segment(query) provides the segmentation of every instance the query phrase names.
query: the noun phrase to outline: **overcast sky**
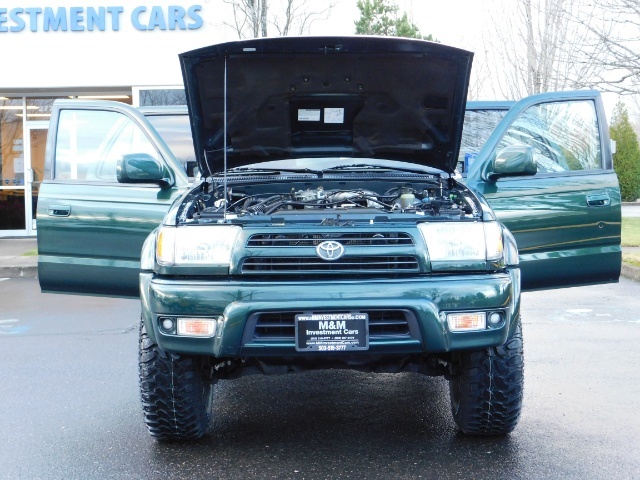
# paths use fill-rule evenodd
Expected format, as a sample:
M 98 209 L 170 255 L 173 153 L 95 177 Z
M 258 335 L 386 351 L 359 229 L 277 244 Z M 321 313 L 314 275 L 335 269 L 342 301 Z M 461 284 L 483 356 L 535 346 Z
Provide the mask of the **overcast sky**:
M 401 12 L 406 11 L 420 30 L 423 35 L 432 34 L 444 44 L 473 50 L 474 40 L 479 38 L 484 16 L 485 6 L 485 0 L 396 0 Z M 312 29 L 312 34 L 353 34 L 355 30 L 354 22 L 360 17 L 356 0 L 339 0 L 331 15 L 330 19 L 324 22 L 317 22 Z
M 162 5 L 163 10 L 173 3 L 185 5 L 202 4 L 201 15 L 204 21 L 203 27 L 196 30 L 182 32 L 162 31 L 140 31 L 133 28 L 129 19 L 133 7 L 146 4 L 141 1 L 106 3 L 83 0 L 80 5 L 122 5 L 125 12 L 121 15 L 120 31 L 84 31 L 80 32 L 60 31 L 42 32 L 40 26 L 35 33 L 24 27 L 21 31 L 0 34 L 0 49 L 3 55 L 3 63 L 0 88 L 42 88 L 44 83 L 49 87 L 117 85 L 180 84 L 181 78 L 177 57 L 178 53 L 220 42 L 237 40 L 237 35 L 232 28 L 224 25 L 232 23 L 233 9 L 223 0 L 155 0 L 146 5 Z M 424 35 L 431 33 L 444 44 L 474 50 L 474 38 L 481 27 L 479 20 L 484 3 L 496 0 L 397 0 L 401 12 L 406 11 Z M 328 20 L 315 22 L 310 33 L 317 35 L 352 35 L 355 31 L 354 22 L 360 17 L 356 0 L 338 0 Z M 50 5 L 54 9 L 78 6 L 75 0 L 57 0 L 40 4 L 18 0 L 3 0 L 0 7 L 8 9 Z M 330 0 L 308 0 L 309 8 L 317 9 L 329 4 Z M 14 26 L 13 22 L 5 12 L 5 27 Z M 270 10 L 278 11 L 277 3 L 284 0 L 274 0 Z M 278 33 L 272 25 L 268 33 L 273 36 Z
M 396 0 L 401 12 L 406 11 L 423 35 L 431 34 L 444 44 L 473 51 L 475 55 L 474 64 L 479 63 L 482 52 L 482 40 L 483 30 L 485 35 L 491 34 L 496 27 L 492 22 L 489 9 L 496 4 L 498 0 Z M 310 33 L 319 35 L 348 34 L 353 34 L 355 30 L 354 22 L 359 18 L 359 11 L 357 7 L 357 0 L 339 0 L 328 21 L 315 23 Z M 617 100 L 617 95 L 604 93 L 603 97 L 609 118 Z M 487 92 L 481 97 L 488 98 L 494 98 L 492 93 Z M 315 0 L 319 3 L 327 0 Z
M 237 39 L 237 34 L 224 24 L 233 22 L 232 8 L 223 0 L 155 0 L 147 5 L 194 4 L 202 5 L 203 28 L 185 32 L 137 31 L 126 21 L 134 5 L 146 5 L 141 1 L 107 3 L 95 1 L 95 5 L 115 4 L 125 6 L 120 32 L 44 32 L 33 33 L 27 28 L 20 32 L 0 34 L 0 49 L 3 55 L 3 65 L 0 69 L 0 87 L 12 88 L 120 85 L 177 85 L 182 81 L 177 58 L 178 53 L 216 43 Z M 501 0 L 397 0 L 400 15 L 405 10 L 424 36 L 431 33 L 442 43 L 475 52 L 474 71 L 483 65 L 483 35 L 490 35 L 496 28 L 488 11 Z M 337 0 L 329 19 L 312 24 L 311 35 L 352 35 L 355 31 L 354 23 L 360 16 L 356 0 Z M 9 9 L 49 5 L 53 7 L 69 7 L 77 5 L 76 0 L 57 0 L 40 4 L 18 0 L 2 0 L 0 7 Z M 321 8 L 332 0 L 307 0 L 310 8 Z M 494 98 L 494 92 L 480 93 L 480 98 Z M 271 25 L 269 35 L 276 35 L 276 29 Z M 278 2 L 283 0 L 273 0 L 272 12 Z M 80 4 L 91 5 L 91 1 L 85 0 Z M 607 101 L 610 111 L 614 101 Z M 501 65 L 491 65 L 493 70 Z

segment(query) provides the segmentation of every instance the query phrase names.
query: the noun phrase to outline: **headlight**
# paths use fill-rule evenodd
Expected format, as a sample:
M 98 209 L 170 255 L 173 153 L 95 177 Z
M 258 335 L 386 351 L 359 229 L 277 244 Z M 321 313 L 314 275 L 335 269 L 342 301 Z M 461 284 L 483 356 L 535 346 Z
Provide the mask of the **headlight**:
M 503 255 L 503 237 L 501 225 L 497 222 L 483 222 L 486 247 L 486 259 L 489 261 L 493 261 L 501 259 Z
M 214 226 L 193 226 L 171 227 L 163 226 L 159 231 L 157 239 L 157 262 L 162 265 L 209 265 L 228 266 L 230 263 L 232 250 L 241 228 L 237 226 L 222 225 Z
M 426 243 L 431 261 L 488 261 L 499 260 L 502 256 L 503 249 L 502 230 L 499 222 L 476 222 L 472 223 L 462 222 L 436 222 L 432 223 L 420 223 L 418 227 Z

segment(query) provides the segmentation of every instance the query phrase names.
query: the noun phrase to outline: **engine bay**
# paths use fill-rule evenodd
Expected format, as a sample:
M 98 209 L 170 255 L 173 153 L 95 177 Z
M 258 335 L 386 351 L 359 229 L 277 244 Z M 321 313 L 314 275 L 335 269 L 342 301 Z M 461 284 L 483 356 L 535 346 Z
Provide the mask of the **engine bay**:
M 310 181 L 290 180 L 280 177 L 268 181 L 263 178 L 253 180 L 248 177 L 237 178 L 229 177 L 226 182 L 218 178 L 206 180 L 185 199 L 178 216 L 179 220 L 186 223 L 219 221 L 224 218 L 232 220 L 266 218 L 277 215 L 344 213 L 379 214 L 393 215 L 397 214 L 452 218 L 472 218 L 480 215 L 481 207 L 475 196 L 463 185 L 450 178 L 445 179 L 430 177 L 412 181 L 385 180 L 362 178 L 358 179 L 323 178 Z

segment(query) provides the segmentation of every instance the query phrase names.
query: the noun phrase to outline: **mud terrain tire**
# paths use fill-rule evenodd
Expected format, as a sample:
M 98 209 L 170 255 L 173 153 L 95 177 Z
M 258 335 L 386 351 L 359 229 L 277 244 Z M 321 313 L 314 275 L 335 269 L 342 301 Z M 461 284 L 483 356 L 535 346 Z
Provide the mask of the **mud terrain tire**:
M 200 438 L 208 432 L 210 426 L 213 383 L 209 378 L 206 357 L 181 355 L 166 352 L 151 341 L 141 321 L 139 344 L 139 382 L 144 419 L 151 436 L 159 440 L 190 440 Z
M 521 324 L 519 320 L 516 330 L 503 346 L 476 351 L 465 351 L 454 354 L 454 374 L 450 381 L 450 389 L 451 407 L 454 420 L 460 430 L 465 434 L 479 436 L 488 436 L 503 435 L 512 432 L 518 421 L 522 405 L 524 374 L 523 345 Z

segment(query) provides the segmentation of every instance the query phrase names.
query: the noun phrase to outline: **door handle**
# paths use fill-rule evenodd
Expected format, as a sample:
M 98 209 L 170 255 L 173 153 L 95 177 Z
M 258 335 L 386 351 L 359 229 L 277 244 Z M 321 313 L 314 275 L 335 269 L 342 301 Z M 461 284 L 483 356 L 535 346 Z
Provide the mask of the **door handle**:
M 611 201 L 609 195 L 606 193 L 602 193 L 600 194 L 593 194 L 587 196 L 587 205 L 596 207 L 609 206 Z
M 70 215 L 71 209 L 71 205 L 57 204 L 50 204 L 48 207 L 48 216 L 67 217 Z

